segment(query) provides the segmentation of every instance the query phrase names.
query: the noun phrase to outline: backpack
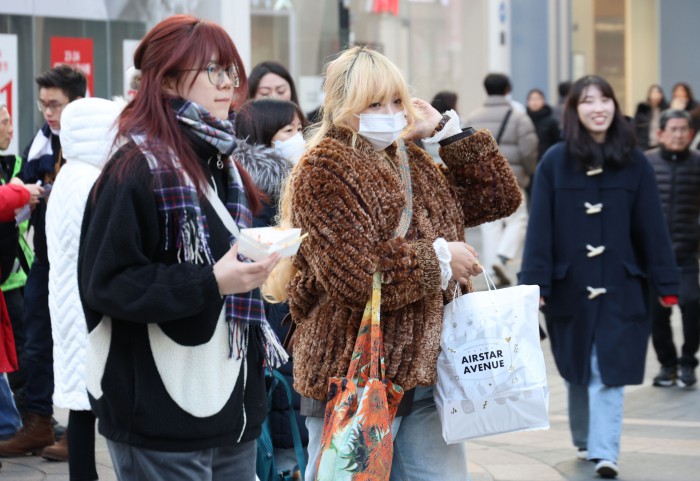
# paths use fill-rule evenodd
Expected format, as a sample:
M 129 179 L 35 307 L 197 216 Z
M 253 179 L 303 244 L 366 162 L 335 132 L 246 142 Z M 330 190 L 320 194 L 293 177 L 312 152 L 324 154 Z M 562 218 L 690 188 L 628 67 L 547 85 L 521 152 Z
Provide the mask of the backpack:
M 279 471 L 276 467 L 269 418 L 268 416 L 262 426 L 262 431 L 257 441 L 256 474 L 260 481 L 293 481 L 295 472 L 291 470 Z M 268 413 L 271 408 L 273 393 L 280 384 L 286 391 L 289 403 L 290 422 L 298 466 L 298 470 L 301 474 L 301 478 L 295 479 L 303 479 L 306 466 L 306 459 L 293 407 L 292 390 L 284 376 L 278 371 L 274 369 L 268 369 L 266 375 L 270 380 L 270 386 L 268 390 Z

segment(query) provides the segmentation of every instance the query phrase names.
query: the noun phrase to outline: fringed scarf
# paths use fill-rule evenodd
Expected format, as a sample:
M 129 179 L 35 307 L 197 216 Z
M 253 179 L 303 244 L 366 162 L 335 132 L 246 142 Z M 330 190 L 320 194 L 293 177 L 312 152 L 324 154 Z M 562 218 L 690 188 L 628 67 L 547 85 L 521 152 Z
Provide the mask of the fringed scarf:
M 176 175 L 170 166 L 164 166 L 151 151 L 144 136 L 132 135 L 133 140 L 146 158 L 154 180 L 154 187 L 158 208 L 165 218 L 165 249 L 176 249 L 178 262 L 213 265 L 215 261 L 208 244 L 209 233 L 207 220 L 201 209 L 197 190 L 193 182 L 184 172 L 179 159 L 173 157 L 172 164 L 180 176 Z M 192 102 L 179 100 L 171 102 L 177 119 L 189 128 L 199 137 L 217 149 L 221 154 L 228 171 L 228 181 L 225 206 L 240 229 L 250 227 L 252 223 L 252 215 L 247 205 L 246 197 L 240 174 L 230 155 L 237 145 L 230 122 L 218 120 L 202 107 Z M 225 315 L 229 331 L 229 356 L 238 359 L 247 352 L 251 323 L 258 323 L 261 327 L 252 331 L 258 333 L 267 365 L 276 367 L 286 362 L 288 356 L 266 319 L 259 290 L 255 289 L 249 292 L 225 296 Z M 232 233 L 230 240 L 232 245 L 236 240 Z M 251 261 L 238 257 L 243 261 Z

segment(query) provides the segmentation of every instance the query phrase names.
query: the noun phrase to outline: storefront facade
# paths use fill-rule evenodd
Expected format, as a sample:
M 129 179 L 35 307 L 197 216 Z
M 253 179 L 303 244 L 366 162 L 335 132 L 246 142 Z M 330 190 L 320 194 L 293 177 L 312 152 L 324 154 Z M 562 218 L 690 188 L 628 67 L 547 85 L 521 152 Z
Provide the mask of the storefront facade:
M 513 97 L 523 103 L 530 88 L 543 89 L 550 104 L 556 102 L 556 84 L 589 73 L 598 73 L 612 81 L 626 114 L 632 114 L 635 104 L 644 99 L 649 84 L 660 83 L 668 92 L 672 84 L 682 80 L 700 88 L 700 65 L 675 53 L 691 42 L 692 20 L 700 17 L 700 2 L 689 0 L 120 0 L 98 1 L 90 0 L 14 2 L 0 0 L 0 102 L 7 103 L 5 76 L 12 79 L 17 144 L 23 147 L 29 142 L 43 119 L 35 107 L 36 89 L 33 78 L 59 60 L 90 66 L 92 95 L 107 97 L 123 94 L 124 73 L 136 43 L 152 25 L 171 14 L 186 12 L 216 21 L 230 32 L 249 68 L 263 60 L 277 60 L 287 65 L 296 81 L 303 110 L 312 110 L 320 101 L 319 92 L 323 65 L 345 46 L 357 44 L 373 46 L 386 54 L 403 70 L 416 95 L 429 100 L 437 91 L 452 90 L 459 94 L 458 110 L 466 113 L 484 102 L 482 79 L 489 71 L 507 72 L 513 80 Z M 14 67 L 3 73 L 3 55 L 14 59 Z

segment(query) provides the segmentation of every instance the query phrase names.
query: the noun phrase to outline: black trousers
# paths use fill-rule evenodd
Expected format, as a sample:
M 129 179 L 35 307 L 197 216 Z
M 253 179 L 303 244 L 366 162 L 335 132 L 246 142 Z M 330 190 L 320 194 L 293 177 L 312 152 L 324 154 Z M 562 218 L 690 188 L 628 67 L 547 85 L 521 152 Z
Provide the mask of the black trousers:
M 68 428 L 69 476 L 70 481 L 93 481 L 99 479 L 96 471 L 95 452 L 95 423 L 96 419 L 92 411 L 80 411 L 73 410 L 69 411 Z
M 678 262 L 682 272 L 679 302 L 682 317 L 683 335 L 684 339 L 679 358 L 678 352 L 674 343 L 670 319 L 673 308 L 665 308 L 658 303 L 658 294 L 652 296 L 651 303 L 652 325 L 652 340 L 659 362 L 664 366 L 672 367 L 677 365 L 688 366 L 694 368 L 699 364 L 696 355 L 700 346 L 700 289 L 698 277 L 698 262 L 695 258 L 684 262 Z

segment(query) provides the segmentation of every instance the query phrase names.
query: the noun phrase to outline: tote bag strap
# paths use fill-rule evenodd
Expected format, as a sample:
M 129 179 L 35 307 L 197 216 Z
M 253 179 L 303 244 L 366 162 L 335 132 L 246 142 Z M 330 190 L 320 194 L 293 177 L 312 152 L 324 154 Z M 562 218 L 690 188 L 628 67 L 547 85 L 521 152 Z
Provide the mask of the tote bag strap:
M 221 200 L 211 187 L 209 185 L 206 191 L 206 197 L 228 230 L 236 239 L 240 239 L 240 230 L 230 213 Z
M 378 271 L 373 274 L 371 299 L 366 304 L 350 363 L 347 375 L 348 380 L 358 378 L 362 380 L 368 377 L 384 379 L 385 373 L 385 365 L 382 351 L 383 347 L 380 320 L 381 289 L 382 279 L 382 273 Z M 369 353 L 369 373 L 357 372 L 366 365 L 360 366 L 360 362 L 367 359 Z M 364 381 L 358 384 L 364 385 Z
M 284 375 L 275 369 L 271 369 L 272 376 L 283 386 L 286 392 L 289 407 L 290 423 L 292 434 L 295 453 L 297 460 L 297 464 L 301 473 L 305 473 L 306 467 L 306 458 L 296 417 L 293 405 L 293 397 L 291 388 Z

